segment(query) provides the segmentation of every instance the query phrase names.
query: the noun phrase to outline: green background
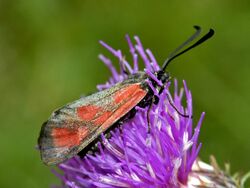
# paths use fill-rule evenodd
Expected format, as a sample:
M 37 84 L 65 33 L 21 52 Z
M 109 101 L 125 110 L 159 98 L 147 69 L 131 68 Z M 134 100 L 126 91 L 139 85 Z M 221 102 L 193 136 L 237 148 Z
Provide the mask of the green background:
M 35 148 L 41 124 L 46 120 L 54 109 L 81 96 L 96 91 L 96 84 L 105 82 L 110 75 L 107 69 L 97 58 L 98 53 L 108 53 L 97 42 L 102 39 L 114 47 L 123 49 L 126 55 L 130 55 L 124 38 L 125 34 L 139 35 L 144 45 L 152 50 L 159 63 L 163 62 L 169 53 L 189 36 L 193 33 L 192 26 L 196 24 L 204 28 L 204 33 L 211 27 L 217 32 L 213 39 L 179 58 L 168 68 L 172 76 L 180 80 L 185 79 L 192 91 L 194 102 L 195 120 L 203 110 L 207 113 L 202 127 L 200 139 L 203 145 L 200 155 L 203 160 L 208 161 L 209 155 L 214 153 L 220 164 L 230 161 L 233 171 L 247 172 L 250 168 L 249 158 L 250 154 L 249 140 L 250 130 L 250 75 L 250 1 L 244 1 L 222 0 L 218 1 L 212 0 L 175 1 L 167 0 L 162 1 L 132 0 L 121 1 L 113 0 L 68 0 L 0 0 L 0 105 L 1 109 L 0 142 L 1 153 L 0 162 L 0 187 L 6 188 L 10 187 L 41 188 L 59 183 L 48 167 L 44 166 L 40 160 L 39 153 Z

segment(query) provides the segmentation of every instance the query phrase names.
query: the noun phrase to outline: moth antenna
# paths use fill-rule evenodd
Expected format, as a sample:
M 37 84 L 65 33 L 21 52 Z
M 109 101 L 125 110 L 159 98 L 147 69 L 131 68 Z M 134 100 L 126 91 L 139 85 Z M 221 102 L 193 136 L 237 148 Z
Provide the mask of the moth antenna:
M 199 36 L 201 32 L 201 27 L 199 26 L 194 26 L 194 27 L 196 30 L 196 32 L 183 43 L 172 52 L 169 55 L 165 61 L 162 67 L 162 70 L 166 70 L 165 69 L 168 65 L 169 63 L 179 50 L 180 50 L 191 42 Z
M 196 32 L 189 38 L 177 48 L 171 53 L 165 61 L 162 67 L 162 69 L 164 72 L 166 68 L 172 60 L 173 60 L 177 57 L 188 51 L 204 42 L 210 38 L 214 35 L 214 30 L 212 29 L 211 28 L 207 34 L 206 34 L 195 43 L 184 50 L 178 53 L 178 51 L 182 49 L 184 47 L 191 43 L 192 41 L 198 37 L 201 31 L 201 28 L 198 26 L 194 26 L 194 27 L 196 30 Z

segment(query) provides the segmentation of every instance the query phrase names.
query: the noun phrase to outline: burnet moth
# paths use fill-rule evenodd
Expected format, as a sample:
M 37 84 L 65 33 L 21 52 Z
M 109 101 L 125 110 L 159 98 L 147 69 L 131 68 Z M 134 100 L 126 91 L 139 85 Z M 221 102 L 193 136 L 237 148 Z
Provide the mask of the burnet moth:
M 159 96 L 170 79 L 169 73 L 165 71 L 170 62 L 177 57 L 202 43 L 213 36 L 214 32 L 212 29 L 196 42 L 185 49 L 180 51 L 198 37 L 201 31 L 201 27 L 195 26 L 196 32 L 175 50 L 171 53 L 164 63 L 160 71 L 150 73 L 142 72 L 138 72 L 128 76 L 128 78 L 121 82 L 116 84 L 110 88 L 98 92 L 86 97 L 81 98 L 53 112 L 49 119 L 43 124 L 40 133 L 38 144 L 42 160 L 47 165 L 55 165 L 61 163 L 77 154 L 89 145 L 114 124 L 123 118 L 129 115 L 134 114 L 136 106 L 144 107 L 148 107 L 149 111 L 153 103 L 157 104 L 158 97 L 155 93 L 155 90 Z M 190 115 L 182 114 L 174 107 L 169 98 L 169 101 L 178 113 L 183 116 L 188 116 Z

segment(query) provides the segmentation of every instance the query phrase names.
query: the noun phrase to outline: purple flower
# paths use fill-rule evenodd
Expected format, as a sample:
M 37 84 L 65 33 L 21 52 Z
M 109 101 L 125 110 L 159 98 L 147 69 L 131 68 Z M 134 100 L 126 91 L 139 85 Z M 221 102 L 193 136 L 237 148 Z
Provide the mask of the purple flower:
M 103 188 L 118 187 L 141 187 L 164 188 L 169 187 L 174 188 L 191 186 L 190 181 L 192 168 L 201 147 L 198 138 L 201 124 L 204 117 L 204 113 L 202 113 L 197 125 L 193 128 L 193 121 L 191 117 L 192 111 L 192 97 L 185 81 L 183 81 L 183 89 L 178 90 L 177 80 L 174 80 L 174 95 L 169 94 L 170 81 L 164 90 L 159 96 L 159 103 L 153 106 L 150 112 L 150 124 L 151 130 L 149 135 L 148 133 L 147 108 L 142 108 L 136 107 L 137 112 L 134 118 L 126 121 L 122 124 L 122 132 L 118 127 L 111 132 L 111 139 L 106 139 L 104 135 L 101 135 L 102 142 L 98 144 L 98 152 L 92 155 L 88 154 L 83 158 L 76 156 L 62 164 L 58 165 L 63 174 L 56 173 L 62 179 L 63 187 L 81 188 L 86 187 L 92 188 L 99 187 Z M 138 60 L 142 61 L 145 66 L 144 71 L 153 79 L 157 82 L 162 83 L 154 76 L 154 72 L 160 70 L 160 67 L 149 49 L 144 49 L 138 37 L 134 37 L 136 44 L 131 43 L 130 37 L 126 36 L 132 57 L 133 65 L 129 64 L 120 50 L 115 50 L 102 41 L 101 44 L 113 54 L 118 59 L 121 70 L 117 71 L 112 64 L 111 60 L 101 54 L 99 58 L 107 65 L 113 75 L 106 84 L 96 86 L 100 90 L 108 88 L 118 82 L 120 82 L 127 78 L 127 73 L 132 74 L 138 72 Z M 170 104 L 167 94 L 171 96 L 171 100 L 176 108 L 182 113 L 189 114 L 189 118 L 179 115 L 176 110 Z M 182 101 L 185 95 L 186 107 L 182 106 Z M 154 88 L 150 81 L 147 81 L 153 90 Z

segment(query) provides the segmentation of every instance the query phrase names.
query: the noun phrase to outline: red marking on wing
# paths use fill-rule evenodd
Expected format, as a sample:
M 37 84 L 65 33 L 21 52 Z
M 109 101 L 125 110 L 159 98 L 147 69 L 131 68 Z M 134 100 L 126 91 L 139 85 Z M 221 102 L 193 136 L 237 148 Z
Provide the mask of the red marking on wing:
M 132 84 L 134 85 L 130 85 L 116 92 L 115 97 L 114 95 L 114 100 L 116 103 L 120 103 L 127 99 L 129 99 L 131 96 L 132 95 L 136 92 L 135 91 L 139 89 L 140 90 L 141 90 L 140 86 L 136 84 Z
M 144 98 L 147 93 L 148 92 L 144 90 L 139 86 L 141 85 L 133 85 L 133 87 L 130 87 L 124 88 L 123 92 L 122 90 L 123 95 L 126 95 L 125 92 L 129 93 L 128 97 L 127 98 L 123 98 L 123 100 L 120 99 L 120 95 L 118 94 L 115 99 L 119 99 L 122 104 L 101 126 L 104 130 L 111 126 L 111 125 L 127 113 L 134 107 Z
M 99 126 L 105 122 L 110 116 L 112 113 L 111 111 L 107 111 L 105 112 L 93 121 L 94 125 Z
M 79 118 L 85 121 L 89 121 L 93 119 L 99 110 L 101 110 L 101 107 L 96 106 L 92 105 L 86 105 L 88 106 L 84 106 L 77 108 L 77 113 L 78 117 L 81 117 Z
M 56 148 L 57 147 L 70 147 L 79 145 L 82 139 L 84 139 L 88 134 L 88 130 L 86 127 L 82 127 L 82 126 L 76 129 L 64 128 L 54 128 L 52 131 L 51 135 L 53 138 L 53 142 Z
M 112 113 L 111 111 L 108 111 L 100 107 L 93 105 L 86 105 L 88 106 L 83 106 L 78 108 L 77 111 L 78 117 L 79 117 L 83 120 L 87 122 L 92 121 L 94 125 L 99 126 L 107 120 Z M 98 113 L 100 113 L 100 114 L 98 117 Z
M 89 133 L 89 131 L 87 127 L 82 127 L 82 126 L 78 128 L 78 137 L 81 142 L 83 139 L 85 139 L 85 138 Z
M 147 93 L 147 91 L 141 88 L 140 84 L 133 84 L 125 87 L 121 89 L 114 93 L 113 100 L 107 107 L 108 108 L 113 108 L 115 109 L 109 111 L 105 108 L 93 105 L 89 105 L 80 107 L 77 110 L 78 117 L 79 117 L 87 123 L 91 121 L 92 125 L 106 129 L 111 126 L 111 125 L 122 117 L 127 113 L 143 99 Z

